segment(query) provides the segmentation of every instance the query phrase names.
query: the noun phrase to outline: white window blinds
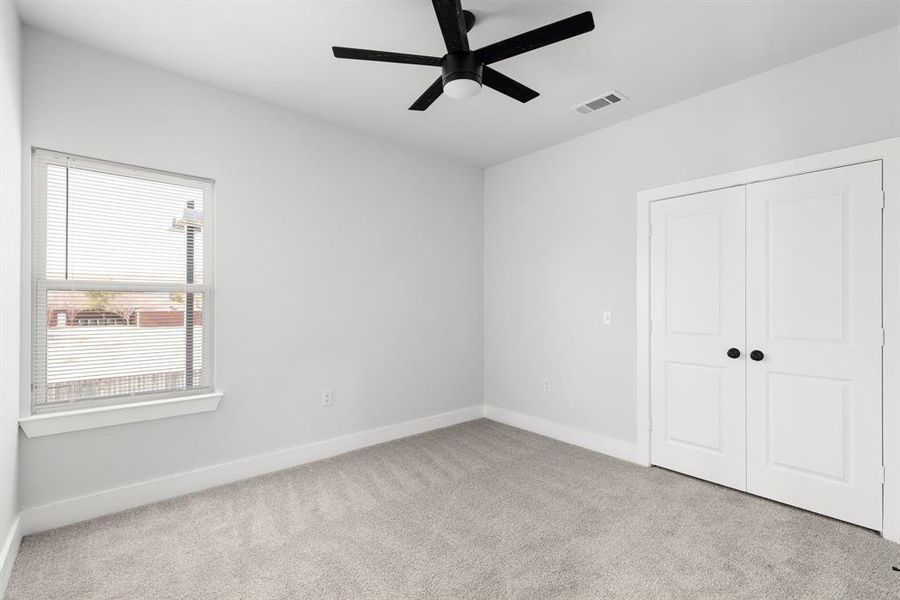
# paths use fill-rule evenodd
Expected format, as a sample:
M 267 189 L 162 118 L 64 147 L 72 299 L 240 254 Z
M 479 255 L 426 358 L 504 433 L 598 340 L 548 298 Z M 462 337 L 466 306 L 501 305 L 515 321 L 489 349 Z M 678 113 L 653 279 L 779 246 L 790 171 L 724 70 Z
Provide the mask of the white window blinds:
M 212 181 L 37 150 L 33 162 L 33 270 L 34 276 L 33 411 L 37 412 L 206 392 L 212 389 L 212 285 L 206 268 L 210 263 Z

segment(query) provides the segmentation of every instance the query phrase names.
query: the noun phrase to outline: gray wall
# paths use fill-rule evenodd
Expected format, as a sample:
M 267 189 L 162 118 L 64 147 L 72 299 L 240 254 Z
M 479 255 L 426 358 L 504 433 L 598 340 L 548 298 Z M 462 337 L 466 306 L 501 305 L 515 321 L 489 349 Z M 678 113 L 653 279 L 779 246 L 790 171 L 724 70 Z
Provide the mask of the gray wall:
M 12 2 L 0 0 L 0 548 L 2 548 L 17 513 L 17 467 L 19 398 L 20 282 L 20 223 L 21 119 L 22 97 L 20 43 L 20 23 Z M 2 595 L 3 581 L 0 575 L 0 595 Z
M 21 447 L 21 502 L 23 508 L 482 403 L 482 197 L 482 170 L 409 150 L 31 29 L 25 29 L 25 77 L 24 154 L 34 146 L 216 179 L 216 379 L 226 396 L 217 412 L 24 440 Z M 334 405 L 323 409 L 319 391 L 334 388 Z
M 635 441 L 635 194 L 641 190 L 900 135 L 900 29 L 895 27 L 582 137 L 485 170 L 485 403 L 628 441 Z M 613 325 L 602 326 L 602 310 L 613 309 Z M 542 381 L 551 379 L 551 392 L 542 392 Z

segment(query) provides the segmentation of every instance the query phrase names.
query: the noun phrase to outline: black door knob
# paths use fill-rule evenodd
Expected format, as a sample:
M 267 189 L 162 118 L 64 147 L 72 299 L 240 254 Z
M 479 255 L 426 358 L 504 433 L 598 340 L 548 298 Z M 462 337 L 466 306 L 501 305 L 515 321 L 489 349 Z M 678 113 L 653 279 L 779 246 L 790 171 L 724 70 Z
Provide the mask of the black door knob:
M 750 358 L 755 361 L 759 361 L 763 360 L 764 356 L 763 352 L 759 350 L 753 350 L 750 354 Z
M 730 348 L 727 352 L 727 356 L 730 358 L 735 359 L 740 358 L 741 354 L 740 350 L 736 348 Z

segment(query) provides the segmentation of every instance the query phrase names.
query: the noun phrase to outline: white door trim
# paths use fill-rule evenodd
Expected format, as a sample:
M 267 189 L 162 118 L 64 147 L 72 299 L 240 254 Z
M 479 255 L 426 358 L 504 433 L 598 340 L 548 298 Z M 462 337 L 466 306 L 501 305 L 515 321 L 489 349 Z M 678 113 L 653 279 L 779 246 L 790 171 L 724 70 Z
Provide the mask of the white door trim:
M 900 137 L 880 141 L 815 155 L 642 191 L 636 194 L 637 267 L 636 288 L 637 353 L 636 370 L 636 403 L 637 451 L 636 462 L 650 466 L 650 358 L 649 354 L 650 310 L 649 259 L 650 203 L 679 196 L 725 188 L 871 161 L 882 161 L 883 185 L 885 200 L 883 219 L 883 321 L 885 332 L 883 360 L 883 463 L 885 470 L 883 493 L 883 538 L 900 543 Z

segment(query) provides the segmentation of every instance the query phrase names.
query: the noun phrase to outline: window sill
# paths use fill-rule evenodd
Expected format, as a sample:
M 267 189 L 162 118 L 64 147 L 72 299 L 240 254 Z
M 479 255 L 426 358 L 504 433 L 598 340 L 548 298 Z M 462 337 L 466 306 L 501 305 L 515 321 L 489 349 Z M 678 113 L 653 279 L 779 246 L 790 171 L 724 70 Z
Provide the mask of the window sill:
M 220 392 L 211 393 L 120 405 L 100 407 L 37 415 L 21 418 L 18 423 L 27 437 L 32 438 L 110 426 L 212 411 L 216 410 L 224 394 Z

